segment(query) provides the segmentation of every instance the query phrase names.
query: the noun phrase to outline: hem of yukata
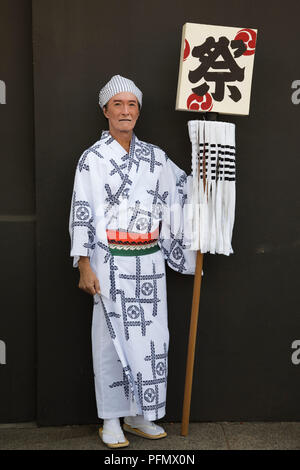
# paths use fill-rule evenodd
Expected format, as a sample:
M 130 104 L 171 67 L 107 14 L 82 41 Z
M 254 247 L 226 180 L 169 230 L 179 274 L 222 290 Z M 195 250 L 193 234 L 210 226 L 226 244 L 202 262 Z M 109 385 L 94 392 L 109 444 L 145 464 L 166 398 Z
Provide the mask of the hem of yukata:
M 153 417 L 149 417 L 149 415 L 145 416 L 145 414 L 139 413 L 134 413 L 134 414 L 128 410 L 127 411 L 123 411 L 112 413 L 106 413 L 108 414 L 103 413 L 99 413 L 98 416 L 99 419 L 108 419 L 119 418 L 123 418 L 127 416 L 139 416 L 143 415 L 148 421 L 155 421 L 160 419 L 166 415 L 165 411 L 163 414 L 158 413 L 158 417 L 154 416 Z
M 161 418 L 165 416 L 166 412 L 166 406 L 160 408 L 161 412 L 152 412 L 148 413 L 147 410 L 143 411 L 141 406 L 138 399 L 138 401 L 137 402 L 135 393 L 130 387 L 130 392 L 133 396 L 135 401 L 135 406 L 143 412 L 137 414 L 142 415 L 148 420 L 153 421 Z M 112 341 L 115 347 L 116 351 L 116 352 L 123 367 L 123 368 L 127 366 L 128 364 L 124 365 L 122 360 L 118 351 L 118 346 L 112 338 Z M 124 416 L 136 416 L 136 414 L 132 415 L 129 410 L 129 414 Z
M 161 406 L 160 412 L 152 412 L 148 413 L 147 410 L 143 411 L 139 401 L 136 400 L 136 393 L 130 387 L 130 392 L 131 396 L 133 395 L 135 401 L 135 405 L 141 413 L 138 413 L 139 415 L 143 415 L 147 420 L 153 421 L 161 418 L 165 416 L 166 412 L 166 406 L 162 407 Z M 115 341 L 115 340 L 111 339 L 123 368 L 127 366 L 129 364 L 125 363 L 125 366 L 121 358 L 122 355 L 119 353 L 118 348 L 119 350 L 118 345 Z M 129 414 L 133 412 L 129 410 L 128 414 L 123 415 L 126 416 L 136 416 L 137 414 Z M 104 419 L 108 419 L 110 418 L 106 418 Z
M 128 416 L 136 416 L 141 414 L 139 408 L 136 403 L 136 400 L 132 401 L 133 394 L 130 388 L 130 396 L 125 404 L 126 407 L 128 403 L 128 408 L 126 408 L 126 411 L 122 410 L 112 411 L 103 411 L 110 408 L 104 404 L 103 383 L 101 380 L 97 380 L 96 375 L 94 375 L 95 394 L 96 396 L 97 412 L 98 418 L 103 419 L 109 419 Z
M 133 414 L 129 412 L 131 411 L 126 410 L 128 411 L 123 411 L 112 413 L 102 413 L 98 414 L 98 418 L 101 419 L 106 419 L 121 418 L 127 416 L 137 416 L 137 414 Z
M 129 408 L 123 409 L 124 410 L 110 411 L 104 411 L 105 407 L 103 406 L 101 407 L 103 411 L 99 411 L 98 404 L 97 407 L 97 413 L 99 418 L 102 419 L 106 419 L 119 418 L 127 416 L 136 416 L 140 414 L 139 410 L 135 401 L 132 405 L 131 397 L 129 403 L 130 403 Z
M 159 412 L 152 412 L 148 413 L 146 409 L 145 413 L 141 410 L 141 406 L 136 404 L 138 403 L 134 399 L 134 404 L 129 406 L 126 410 L 118 411 L 107 412 L 101 411 L 100 413 L 98 406 L 99 399 L 97 397 L 97 385 L 95 379 L 95 387 L 97 408 L 97 412 L 98 418 L 103 419 L 108 419 L 119 418 L 127 416 L 144 416 L 144 418 L 150 421 L 154 421 L 163 418 L 166 414 L 166 405 L 160 408 Z M 103 390 L 101 380 L 98 383 L 101 389 L 101 396 L 103 396 Z M 131 399 L 132 398 L 128 399 L 128 403 L 131 403 Z M 130 398 L 132 395 L 132 390 L 130 390 Z M 104 407 L 102 404 L 101 408 L 103 409 Z

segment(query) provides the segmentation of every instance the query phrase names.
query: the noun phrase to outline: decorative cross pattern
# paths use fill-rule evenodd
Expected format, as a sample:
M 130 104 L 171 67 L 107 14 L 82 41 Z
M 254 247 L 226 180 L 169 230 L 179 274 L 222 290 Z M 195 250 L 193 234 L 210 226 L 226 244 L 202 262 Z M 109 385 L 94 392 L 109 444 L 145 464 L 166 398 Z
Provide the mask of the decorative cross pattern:
M 83 154 L 79 160 L 78 165 L 78 167 L 80 172 L 84 169 L 88 171 L 89 171 L 89 165 L 85 163 L 85 161 L 88 155 L 89 151 L 90 150 L 86 150 Z
M 126 168 L 127 168 L 127 164 L 125 163 L 121 165 L 118 165 L 114 159 L 110 159 L 110 162 L 114 168 L 115 169 L 111 170 L 110 175 L 112 176 L 116 173 L 118 173 L 122 181 L 124 179 L 125 175 L 122 171 L 123 170 Z M 132 181 L 128 179 L 128 184 L 132 185 Z
M 137 381 L 138 395 L 142 410 L 149 411 L 155 410 L 156 418 L 158 420 L 158 412 L 160 408 L 165 407 L 167 401 L 160 402 L 159 389 L 159 385 L 164 384 L 166 390 L 167 386 L 167 375 L 168 377 L 167 358 L 168 352 L 166 343 L 163 343 L 163 353 L 156 353 L 154 341 L 150 340 L 150 355 L 144 357 L 144 361 L 151 361 L 152 379 L 148 380 L 143 380 L 143 374 L 140 372 L 137 373 Z
M 143 308 L 141 304 L 142 303 L 139 299 L 131 298 L 126 298 L 124 290 L 117 290 L 117 294 L 120 294 L 121 298 L 121 302 L 123 322 L 125 338 L 127 340 L 129 340 L 129 328 L 138 326 L 140 327 L 142 336 L 146 336 L 146 327 L 150 325 L 153 322 L 150 320 L 145 320 L 145 313 Z M 128 302 L 131 305 L 127 306 Z
M 155 169 L 155 166 L 160 166 L 163 164 L 155 159 L 155 155 L 154 148 L 160 148 L 156 146 L 151 144 L 140 141 L 136 141 L 136 146 L 135 155 L 140 161 L 144 161 L 148 163 L 149 163 L 150 168 L 150 172 L 153 173 Z
M 135 400 L 140 406 L 142 411 L 151 411 L 155 410 L 156 418 L 158 420 L 158 413 L 159 409 L 166 406 L 166 400 L 160 402 L 160 386 L 164 385 L 165 391 L 167 388 L 168 366 L 168 357 L 167 344 L 163 342 L 163 352 L 159 353 L 156 353 L 154 341 L 150 340 L 150 354 L 144 357 L 144 361 L 150 361 L 151 364 L 152 378 L 142 380 L 144 375 L 140 372 L 137 373 L 137 380 L 134 379 L 130 366 L 123 367 L 123 380 L 113 382 L 110 386 L 110 388 L 122 386 L 126 397 L 129 398 L 129 391 L 132 390 L 132 401 L 134 401 L 134 394 L 135 386 L 137 386 L 138 399 Z
M 111 338 L 114 339 L 116 338 L 116 334 L 113 328 L 111 321 L 110 322 L 110 317 L 120 318 L 121 315 L 114 312 L 107 312 L 107 310 L 101 296 L 100 297 L 101 302 L 104 312 L 104 314 L 108 328 Z
M 127 367 L 123 367 L 123 380 L 117 381 L 109 385 L 110 388 L 113 388 L 121 386 L 123 387 L 124 393 L 126 398 L 129 399 L 130 395 L 130 390 L 131 388 L 132 396 L 132 401 L 134 401 L 134 381 L 133 377 L 132 372 L 129 365 L 125 366 Z M 119 358 L 117 362 L 121 362 Z
M 176 187 L 178 187 L 178 193 L 182 196 L 181 199 L 181 206 L 183 207 L 185 203 L 187 198 L 187 194 L 184 193 L 183 189 L 186 183 L 187 179 L 187 175 L 184 173 L 183 173 L 178 180 L 176 184 Z
M 157 180 L 156 187 L 154 191 L 152 190 L 147 190 L 147 192 L 153 196 L 153 200 L 152 203 L 153 209 L 152 213 L 154 218 L 161 218 L 162 216 L 162 204 L 166 205 L 166 199 L 168 195 L 168 191 L 165 191 L 161 196 L 159 193 L 159 180 Z
M 76 227 L 86 227 L 89 229 L 87 233 L 88 233 L 88 242 L 83 243 L 83 246 L 88 249 L 94 249 L 95 247 L 94 239 L 96 232 L 93 222 L 92 212 L 91 211 L 90 204 L 86 201 L 80 200 L 76 200 L 76 191 L 73 192 L 72 213 L 72 221 L 71 225 L 72 229 L 72 245 L 74 238 L 74 234 Z
M 105 210 L 105 215 L 116 203 L 116 205 L 120 205 L 121 203 L 120 199 L 119 199 L 124 190 L 125 186 L 128 184 L 130 185 L 132 182 L 129 178 L 128 174 L 124 174 L 121 185 L 115 194 L 113 194 L 111 188 L 109 184 L 105 184 L 105 189 L 107 193 L 108 196 L 105 200 L 108 204 Z
M 183 251 L 186 247 L 183 243 L 183 232 L 181 236 L 181 239 L 175 238 L 174 234 L 170 230 L 171 241 L 167 243 L 170 243 L 170 247 L 168 248 L 164 245 L 165 239 L 160 238 L 161 247 L 165 256 L 166 256 L 168 264 L 172 266 L 176 271 L 181 273 L 186 270 L 185 265 L 185 259 Z
M 85 161 L 89 153 L 93 153 L 98 157 L 103 159 L 104 158 L 98 151 L 99 147 L 100 149 L 100 144 L 97 144 L 87 149 L 83 154 L 78 163 L 80 173 L 83 169 L 89 171 L 89 165 L 85 163 Z
M 136 172 L 138 172 L 139 168 L 140 161 L 135 159 L 134 160 L 134 156 L 131 157 L 129 154 L 125 154 L 122 158 L 123 161 L 130 160 L 126 164 L 129 172 L 131 170 L 133 162 L 136 166 Z
M 147 361 L 151 361 L 151 366 L 153 377 L 156 381 L 156 379 L 160 379 L 159 383 L 164 382 L 166 388 L 167 384 L 166 379 L 168 374 L 167 369 L 167 364 L 168 354 L 166 344 L 165 342 L 163 346 L 164 350 L 164 353 L 156 354 L 155 353 L 155 348 L 154 341 L 150 340 L 150 348 L 151 352 L 149 356 L 145 356 L 144 360 Z
M 152 216 L 153 216 L 152 212 L 145 210 L 141 209 L 140 206 L 140 201 L 137 200 L 135 203 L 135 207 L 129 207 L 129 208 L 133 213 L 129 222 L 128 228 L 127 229 L 129 232 L 133 230 L 134 225 L 138 231 L 146 232 L 151 232 L 152 226 Z M 137 217 L 140 215 L 147 216 L 145 217 Z
M 147 190 L 147 192 L 153 196 L 153 204 L 156 204 L 159 199 L 163 204 L 166 204 L 166 199 L 168 195 L 168 191 L 165 191 L 161 196 L 159 193 L 159 180 L 157 180 L 156 186 L 154 191 L 152 190 Z
M 110 251 L 109 246 L 100 241 L 97 241 L 97 245 L 105 251 L 106 251 L 106 254 L 104 258 L 104 263 L 107 263 L 109 260 L 110 269 L 109 267 L 110 275 L 109 273 L 110 283 L 110 293 L 113 301 L 116 301 L 116 295 L 117 291 L 116 286 L 115 271 L 119 269 L 118 268 L 115 264 L 114 256 L 112 255 Z
M 158 292 L 157 285 L 158 279 L 161 279 L 166 274 L 162 273 L 156 273 L 156 265 L 152 260 L 152 274 L 141 274 L 141 258 L 138 256 L 136 256 L 136 273 L 127 275 L 128 274 L 119 274 L 119 278 L 125 279 L 132 280 L 136 282 L 135 291 L 135 298 L 125 298 L 124 296 L 126 302 L 130 302 L 141 306 L 142 303 L 153 303 L 153 308 L 152 315 L 154 318 L 157 314 L 158 303 L 161 301 L 158 298 Z
M 136 165 L 136 171 L 137 173 L 139 169 L 139 165 L 140 161 L 135 159 L 136 138 L 135 134 L 133 132 L 132 136 L 132 139 L 130 144 L 130 148 L 129 155 L 127 152 L 122 158 L 122 160 L 126 162 L 127 159 L 128 161 L 126 165 L 128 170 L 130 173 L 133 163 Z

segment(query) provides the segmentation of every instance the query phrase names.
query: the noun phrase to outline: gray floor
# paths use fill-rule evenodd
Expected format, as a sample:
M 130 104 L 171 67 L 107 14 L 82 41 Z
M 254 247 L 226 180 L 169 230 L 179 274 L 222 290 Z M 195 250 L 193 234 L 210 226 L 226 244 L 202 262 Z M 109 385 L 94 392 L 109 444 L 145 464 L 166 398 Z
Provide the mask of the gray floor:
M 243 449 L 260 450 L 275 449 L 282 450 L 287 449 L 300 450 L 300 422 L 246 422 L 242 423 L 234 422 L 199 423 L 190 423 L 188 437 L 180 436 L 181 423 L 160 423 L 169 435 L 165 438 L 154 441 L 146 439 L 127 433 L 125 434 L 131 445 L 121 450 L 196 450 L 228 450 Z M 0 424 L 0 450 L 38 449 L 53 450 L 57 449 L 66 450 L 108 450 L 98 436 L 98 425 L 90 425 L 38 427 L 35 423 L 26 423 L 22 424 Z

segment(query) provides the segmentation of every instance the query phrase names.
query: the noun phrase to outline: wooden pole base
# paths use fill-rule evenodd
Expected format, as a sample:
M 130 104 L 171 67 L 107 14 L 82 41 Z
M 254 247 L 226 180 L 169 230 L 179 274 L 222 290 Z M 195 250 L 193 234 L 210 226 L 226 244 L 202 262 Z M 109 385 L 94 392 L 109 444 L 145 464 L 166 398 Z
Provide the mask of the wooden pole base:
M 182 436 L 186 436 L 188 433 L 192 387 L 194 363 L 195 349 L 199 308 L 201 284 L 202 278 L 203 255 L 199 250 L 197 253 L 195 274 L 194 279 L 193 295 L 191 315 L 189 335 L 188 350 L 186 366 L 186 372 L 184 396 L 182 420 L 181 433 Z

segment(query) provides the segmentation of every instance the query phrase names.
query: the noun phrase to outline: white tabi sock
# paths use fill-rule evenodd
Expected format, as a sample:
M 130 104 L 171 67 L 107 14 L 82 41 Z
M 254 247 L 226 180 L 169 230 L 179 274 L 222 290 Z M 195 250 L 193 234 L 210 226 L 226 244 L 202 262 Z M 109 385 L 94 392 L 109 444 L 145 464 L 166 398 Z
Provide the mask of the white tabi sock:
M 148 434 L 155 435 L 161 434 L 165 432 L 163 428 L 155 423 L 145 419 L 143 415 L 140 415 L 136 416 L 128 416 L 124 417 L 124 422 L 129 425 L 133 427 L 137 428 L 143 432 Z
M 103 422 L 103 433 L 102 438 L 105 443 L 115 444 L 127 441 L 126 440 L 123 431 L 121 427 L 119 418 L 114 418 L 112 419 L 104 419 Z

